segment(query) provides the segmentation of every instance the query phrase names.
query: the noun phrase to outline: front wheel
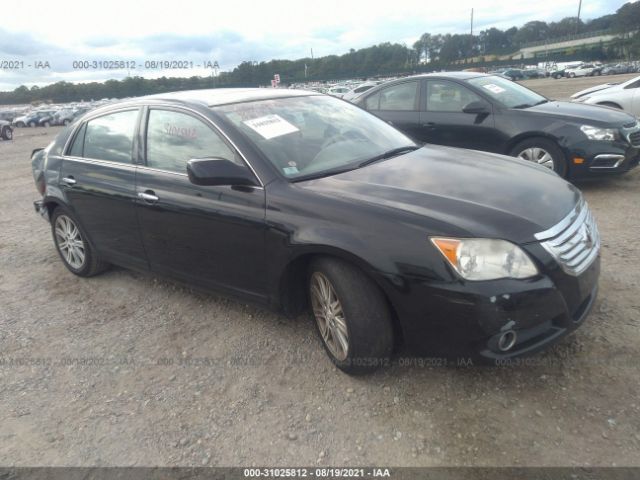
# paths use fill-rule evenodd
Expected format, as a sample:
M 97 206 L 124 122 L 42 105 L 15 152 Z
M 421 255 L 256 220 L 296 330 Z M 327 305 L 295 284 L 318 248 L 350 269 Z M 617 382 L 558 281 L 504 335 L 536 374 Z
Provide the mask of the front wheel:
M 341 260 L 330 258 L 319 258 L 312 263 L 309 274 L 309 289 L 310 301 L 317 329 L 327 354 L 337 367 L 349 374 L 364 374 L 389 364 L 394 342 L 391 314 L 387 303 L 380 289 L 359 269 Z
M 54 211 L 51 220 L 52 232 L 55 245 L 64 265 L 73 273 L 79 276 L 88 277 L 95 275 L 103 271 L 107 268 L 107 264 L 100 259 L 100 257 L 93 247 L 86 234 L 82 229 L 72 213 L 63 207 L 57 207 Z
M 12 129 L 9 127 L 5 127 L 4 129 L 3 127 L 2 133 L 1 135 L 4 140 L 11 140 L 13 137 L 12 133 Z
M 543 138 L 530 138 L 519 143 L 511 150 L 510 155 L 519 158 L 536 163 L 556 172 L 560 177 L 566 177 L 567 173 L 567 163 L 564 155 L 560 148 L 551 140 Z

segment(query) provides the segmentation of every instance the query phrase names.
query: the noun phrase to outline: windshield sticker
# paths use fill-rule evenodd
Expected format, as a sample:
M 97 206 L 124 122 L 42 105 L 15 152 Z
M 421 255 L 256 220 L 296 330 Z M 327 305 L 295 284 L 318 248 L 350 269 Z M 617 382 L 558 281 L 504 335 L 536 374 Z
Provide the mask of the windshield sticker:
M 278 115 L 272 114 L 250 120 L 244 121 L 243 123 L 255 131 L 264 138 L 268 140 L 269 139 L 299 131 L 299 129 Z
M 496 94 L 498 94 L 502 93 L 506 91 L 505 89 L 497 85 L 493 84 L 487 84 L 482 87 Z
M 300 172 L 299 171 L 296 166 L 292 166 L 290 167 L 284 167 L 283 170 L 286 175 L 294 175 Z

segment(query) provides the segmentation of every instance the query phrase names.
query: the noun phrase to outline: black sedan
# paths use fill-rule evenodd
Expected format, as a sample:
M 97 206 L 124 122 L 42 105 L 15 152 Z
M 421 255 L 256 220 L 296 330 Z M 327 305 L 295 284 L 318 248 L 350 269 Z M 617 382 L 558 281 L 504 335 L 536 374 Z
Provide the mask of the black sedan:
M 579 191 L 546 169 L 522 160 L 438 146 L 420 147 L 395 128 L 345 101 L 310 92 L 241 89 L 183 92 L 134 99 L 92 111 L 61 133 L 50 146 L 31 155 L 34 178 L 41 197 L 34 206 L 50 222 L 55 246 L 65 266 L 77 276 L 93 276 L 113 264 L 157 272 L 210 289 L 216 289 L 296 315 L 310 308 L 326 351 L 333 362 L 348 373 L 361 373 L 388 363 L 394 347 L 404 343 L 432 355 L 466 355 L 493 361 L 536 352 L 580 326 L 595 300 L 599 270 L 599 239 L 596 225 Z
M 460 147 L 515 156 L 544 165 L 563 177 L 572 179 L 610 173 L 623 173 L 636 166 L 640 159 L 640 123 L 632 115 L 608 108 L 549 100 L 519 84 L 511 82 L 499 76 L 465 72 L 413 76 L 386 83 L 370 90 L 354 102 L 397 127 L 419 142 Z

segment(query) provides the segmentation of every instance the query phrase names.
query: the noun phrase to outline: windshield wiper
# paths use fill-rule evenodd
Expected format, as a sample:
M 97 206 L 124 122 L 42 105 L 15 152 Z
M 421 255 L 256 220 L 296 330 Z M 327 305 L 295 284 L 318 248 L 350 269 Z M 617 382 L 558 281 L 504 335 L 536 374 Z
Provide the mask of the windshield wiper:
M 362 162 L 357 167 L 360 168 L 378 161 L 390 158 L 401 154 L 419 149 L 421 147 L 414 145 L 399 147 L 387 151 L 383 153 L 370 158 Z
M 542 100 L 541 100 L 533 105 L 534 106 L 540 105 L 546 103 L 550 102 L 549 101 L 548 99 L 544 99 Z
M 512 107 L 514 109 L 523 109 L 532 107 L 532 105 L 527 103 L 523 103 Z

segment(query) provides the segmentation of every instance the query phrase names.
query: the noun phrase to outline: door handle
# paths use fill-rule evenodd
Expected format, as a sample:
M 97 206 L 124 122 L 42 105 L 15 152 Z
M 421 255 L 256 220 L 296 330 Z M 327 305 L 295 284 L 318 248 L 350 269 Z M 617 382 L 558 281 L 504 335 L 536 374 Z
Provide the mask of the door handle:
M 67 177 L 63 177 L 62 180 L 67 186 L 72 186 L 76 184 L 77 182 L 73 176 L 69 176 Z
M 429 128 L 431 129 L 436 127 L 436 123 L 432 122 L 427 122 L 422 124 L 423 127 Z
M 158 201 L 159 199 L 152 190 L 147 190 L 143 192 L 138 192 L 138 198 L 139 198 L 148 203 L 154 203 Z

